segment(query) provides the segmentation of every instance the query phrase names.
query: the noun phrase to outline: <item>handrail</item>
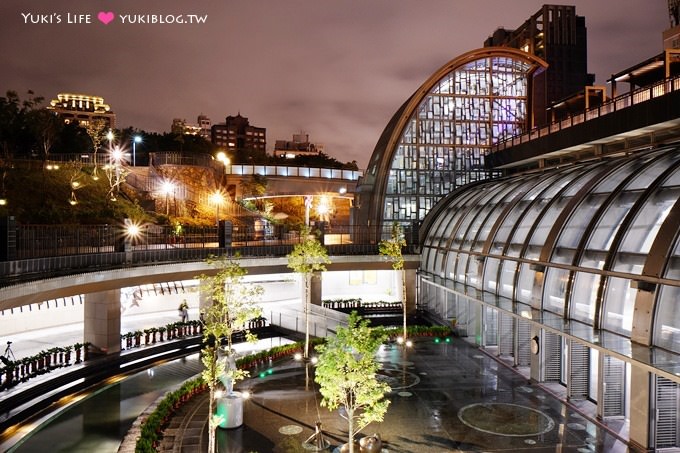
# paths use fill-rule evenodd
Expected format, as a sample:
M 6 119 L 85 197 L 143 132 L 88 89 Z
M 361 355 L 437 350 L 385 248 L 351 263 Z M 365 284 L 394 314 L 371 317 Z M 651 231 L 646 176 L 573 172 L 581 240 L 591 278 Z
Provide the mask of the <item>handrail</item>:
M 602 117 L 611 113 L 661 97 L 676 91 L 680 91 L 680 74 L 663 80 L 654 84 L 637 89 L 610 99 L 597 106 L 587 109 L 582 113 L 554 122 L 539 128 L 534 128 L 527 132 L 493 144 L 491 148 L 491 153 L 499 152 L 511 147 L 517 146 L 579 124 Z

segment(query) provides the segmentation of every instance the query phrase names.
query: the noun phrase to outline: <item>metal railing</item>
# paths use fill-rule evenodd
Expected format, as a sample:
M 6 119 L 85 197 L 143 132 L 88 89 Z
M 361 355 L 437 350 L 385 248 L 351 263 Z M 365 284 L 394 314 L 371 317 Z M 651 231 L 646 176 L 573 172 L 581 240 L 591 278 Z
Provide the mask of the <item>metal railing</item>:
M 179 232 L 172 227 L 151 225 L 142 228 L 138 236 L 130 237 L 123 226 L 103 225 L 81 226 L 17 225 L 9 230 L 6 240 L 8 247 L 0 250 L 5 255 L 0 257 L 0 286 L 6 286 L 16 283 L 93 271 L 139 266 L 204 260 L 211 255 L 239 255 L 243 257 L 284 257 L 292 251 L 294 246 L 303 240 L 298 232 L 272 228 L 265 225 L 234 226 L 230 234 L 216 227 L 185 227 Z M 390 237 L 391 224 L 376 227 L 324 226 L 319 237 L 331 256 L 354 255 L 377 255 L 379 242 Z M 410 232 L 404 254 L 418 254 L 418 243 L 409 239 L 417 236 L 417 232 Z
M 680 76 L 675 76 L 654 84 L 637 89 L 616 97 L 604 102 L 600 105 L 586 110 L 582 113 L 571 116 L 563 120 L 554 122 L 542 128 L 536 128 L 526 133 L 514 136 L 506 140 L 497 143 L 492 146 L 491 152 L 498 152 L 551 134 L 591 120 L 599 118 L 604 116 L 647 101 L 664 96 L 675 91 L 680 91 Z

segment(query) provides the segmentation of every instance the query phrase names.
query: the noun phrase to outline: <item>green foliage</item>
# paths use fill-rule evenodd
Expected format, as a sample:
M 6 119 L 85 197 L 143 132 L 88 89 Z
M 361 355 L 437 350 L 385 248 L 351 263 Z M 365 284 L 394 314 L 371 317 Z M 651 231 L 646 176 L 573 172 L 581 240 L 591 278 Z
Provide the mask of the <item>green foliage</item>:
M 215 275 L 199 275 L 201 292 L 210 296 L 212 303 L 203 309 L 202 313 L 204 326 L 203 333 L 205 346 L 201 358 L 205 368 L 202 375 L 210 390 L 209 417 L 209 451 L 213 453 L 215 444 L 215 429 L 220 420 L 213 416 L 213 405 L 215 389 L 221 376 L 226 375 L 235 382 L 248 376 L 248 372 L 238 368 L 227 367 L 225 363 L 219 359 L 219 352 L 224 350 L 221 345 L 222 341 L 226 341 L 226 353 L 228 357 L 233 354 L 232 343 L 232 335 L 238 331 L 243 331 L 249 341 L 254 341 L 255 337 L 248 329 L 248 321 L 261 315 L 261 309 L 256 305 L 263 292 L 262 286 L 244 283 L 243 279 L 248 272 L 234 258 L 212 256 L 206 261 L 218 269 Z
M 328 256 L 326 248 L 321 244 L 315 236 L 309 233 L 309 229 L 306 226 L 301 233 L 303 241 L 295 245 L 293 250 L 288 254 L 287 258 L 288 262 L 287 267 L 291 269 L 302 276 L 304 281 L 304 302 L 305 324 L 305 342 L 304 357 L 309 358 L 309 311 L 311 284 L 311 278 L 313 273 L 326 271 L 325 265 L 331 262 Z
M 392 263 L 392 268 L 396 271 L 400 271 L 402 284 L 403 310 L 403 336 L 405 340 L 407 336 L 407 298 L 406 277 L 404 265 L 405 261 L 402 254 L 402 249 L 406 246 L 406 242 L 401 225 L 396 221 L 392 224 L 390 240 L 382 240 L 379 244 L 379 254 L 388 257 Z
M 347 416 L 340 414 L 349 421 L 349 441 L 351 445 L 355 434 L 372 422 L 382 421 L 390 401 L 383 397 L 391 389 L 387 384 L 378 380 L 376 374 L 380 367 L 374 356 L 380 345 L 386 338 L 386 334 L 380 329 L 370 329 L 367 320 L 363 320 L 354 312 L 350 315 L 347 328 L 338 328 L 336 336 L 327 338 L 326 343 L 315 348 L 320 354 L 316 372 L 315 380 L 320 386 L 320 391 L 323 397 L 321 405 L 333 410 L 343 406 Z
M 402 270 L 404 267 L 404 259 L 402 254 L 402 250 L 406 245 L 406 241 L 403 234 L 403 230 L 401 226 L 398 222 L 394 222 L 392 226 L 390 239 L 382 240 L 379 244 L 379 254 L 388 257 L 392 263 L 393 270 Z
M 300 274 L 309 275 L 315 272 L 321 272 L 326 271 L 325 265 L 331 263 L 326 249 L 318 240 L 315 235 L 311 235 L 308 228 L 303 228 L 301 234 L 303 241 L 295 245 L 293 250 L 287 256 L 288 262 L 287 267 Z

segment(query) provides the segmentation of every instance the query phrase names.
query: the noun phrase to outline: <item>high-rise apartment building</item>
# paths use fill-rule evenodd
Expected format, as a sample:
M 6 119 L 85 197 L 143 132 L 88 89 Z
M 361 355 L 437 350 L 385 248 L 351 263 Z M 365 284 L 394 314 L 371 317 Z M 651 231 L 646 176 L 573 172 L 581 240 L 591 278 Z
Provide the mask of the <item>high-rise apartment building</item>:
M 594 84 L 594 75 L 587 72 L 587 33 L 585 18 L 576 14 L 575 6 L 561 5 L 545 5 L 529 18 L 519 27 L 513 30 L 498 28 L 484 43 L 484 47 L 510 47 L 518 49 L 540 58 L 548 64 L 545 81 L 545 98 L 534 98 L 534 121 L 537 126 L 545 125 L 551 118 L 546 114 L 548 107 L 564 99 L 584 90 L 585 86 Z
M 240 160 L 248 160 L 257 156 L 264 156 L 266 153 L 266 128 L 258 127 L 251 125 L 247 117 L 242 117 L 240 113 L 235 116 L 227 116 L 224 123 L 213 125 L 211 129 L 211 139 L 212 143 L 222 148 L 237 162 Z

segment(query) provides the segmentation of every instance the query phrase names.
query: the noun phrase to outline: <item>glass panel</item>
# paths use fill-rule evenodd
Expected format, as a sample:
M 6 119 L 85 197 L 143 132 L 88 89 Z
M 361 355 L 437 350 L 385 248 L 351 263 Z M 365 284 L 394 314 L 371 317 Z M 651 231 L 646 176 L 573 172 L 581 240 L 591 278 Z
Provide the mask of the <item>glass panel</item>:
M 641 194 L 640 192 L 624 192 L 617 195 L 607 209 L 605 213 L 599 221 L 594 231 L 591 236 L 587 246 L 588 249 L 603 250 L 609 250 L 612 242 L 623 220 Z
M 604 307 L 602 319 L 602 328 L 626 335 L 630 335 L 632 327 L 632 320 L 637 290 L 630 287 L 630 280 L 616 277 L 610 277 L 608 283 L 604 303 Z
M 468 284 L 478 289 L 482 289 L 482 282 L 479 276 L 480 267 L 481 267 L 479 262 L 475 256 L 471 256 L 468 260 L 467 269 L 467 284 Z
M 547 268 L 544 284 L 543 309 L 556 313 L 562 316 L 564 315 L 565 299 L 570 273 L 567 269 Z
M 573 212 L 564 227 L 557 242 L 558 246 L 574 248 L 578 246 L 588 225 L 595 217 L 596 213 L 609 194 L 588 194 Z
M 507 260 L 502 262 L 501 283 L 499 295 L 504 296 L 510 298 L 514 298 L 514 281 L 517 268 L 517 262 Z
M 535 271 L 531 269 L 529 264 L 523 263 L 520 267 L 520 277 L 518 283 L 518 291 L 516 291 L 516 296 L 517 300 L 523 302 L 527 303 L 531 303 L 535 278 Z
M 570 310 L 570 317 L 577 320 L 582 321 L 593 326 L 596 306 L 597 293 L 600 282 L 600 275 L 582 272 L 577 272 L 569 304 Z
M 458 261 L 456 267 L 456 281 L 463 283 L 467 283 L 466 279 L 466 275 L 467 261 L 469 255 L 462 253 L 458 254 Z
M 657 191 L 650 197 L 646 201 L 643 207 L 638 213 L 635 219 L 626 232 L 620 251 L 647 253 L 661 225 L 664 221 L 680 195 L 680 188 L 666 188 Z
M 484 279 L 484 289 L 496 293 L 498 286 L 497 282 L 498 278 L 498 268 L 500 260 L 493 258 L 488 258 L 485 260 Z
M 680 353 L 680 310 L 678 310 L 678 300 L 680 300 L 680 287 L 664 285 L 660 287 L 660 294 L 656 305 L 657 307 L 654 325 L 654 337 L 653 341 L 654 345 L 658 346 Z

